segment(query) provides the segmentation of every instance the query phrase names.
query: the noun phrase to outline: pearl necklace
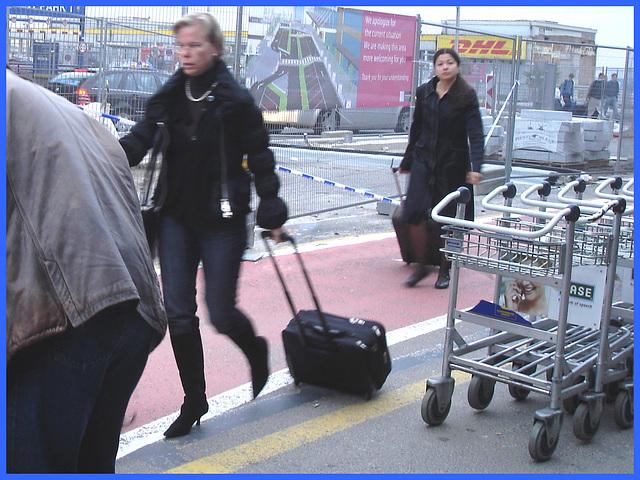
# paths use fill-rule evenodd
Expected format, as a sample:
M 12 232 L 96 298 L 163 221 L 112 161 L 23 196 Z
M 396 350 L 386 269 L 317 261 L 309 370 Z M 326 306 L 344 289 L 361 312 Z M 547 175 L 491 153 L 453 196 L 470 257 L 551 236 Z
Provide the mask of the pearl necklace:
M 213 83 L 209 89 L 203 95 L 198 98 L 197 99 L 192 96 L 191 92 L 190 81 L 192 79 L 187 79 L 186 83 L 185 84 L 185 93 L 188 99 L 193 102 L 199 102 L 203 100 L 211 94 L 211 93 L 216 87 L 218 83 L 217 81 Z

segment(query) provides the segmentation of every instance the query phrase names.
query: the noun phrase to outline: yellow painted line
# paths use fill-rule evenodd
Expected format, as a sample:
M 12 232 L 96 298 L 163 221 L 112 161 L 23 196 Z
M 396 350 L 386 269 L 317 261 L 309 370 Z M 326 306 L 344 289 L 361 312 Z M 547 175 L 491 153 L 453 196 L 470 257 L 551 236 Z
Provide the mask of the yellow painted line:
M 342 431 L 354 426 L 389 413 L 420 400 L 425 390 L 425 380 L 382 394 L 371 401 L 349 406 L 339 410 L 285 429 L 213 455 L 184 464 L 168 471 L 167 473 L 204 473 L 208 474 L 219 473 L 233 473 L 247 466 L 287 452 L 301 446 Z M 467 382 L 471 377 L 468 373 L 453 370 L 452 375 L 458 385 Z

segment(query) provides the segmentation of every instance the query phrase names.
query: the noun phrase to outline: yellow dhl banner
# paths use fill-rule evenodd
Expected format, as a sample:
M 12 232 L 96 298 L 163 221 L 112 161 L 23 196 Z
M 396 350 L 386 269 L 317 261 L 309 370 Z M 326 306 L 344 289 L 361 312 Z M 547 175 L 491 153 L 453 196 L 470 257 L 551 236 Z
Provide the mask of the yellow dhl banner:
M 460 35 L 458 41 L 458 52 L 461 56 L 470 57 L 493 58 L 501 58 L 503 59 L 512 58 L 514 47 L 514 40 L 501 37 L 472 35 Z M 437 38 L 437 49 L 444 48 L 454 48 L 455 44 L 455 35 L 439 35 Z M 524 42 L 522 42 L 522 48 L 525 52 Z

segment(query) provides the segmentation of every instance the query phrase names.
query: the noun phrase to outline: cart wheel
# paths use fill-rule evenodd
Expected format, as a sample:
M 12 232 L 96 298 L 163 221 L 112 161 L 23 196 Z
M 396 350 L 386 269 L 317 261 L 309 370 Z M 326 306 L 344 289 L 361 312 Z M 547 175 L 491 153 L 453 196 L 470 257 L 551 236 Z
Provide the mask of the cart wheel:
M 580 403 L 579 399 L 577 395 L 574 396 L 570 397 L 569 397 L 562 400 L 563 405 L 564 409 L 568 414 L 573 415 L 574 415 Z
M 421 404 L 421 413 L 423 421 L 429 425 L 434 426 L 442 424 L 448 415 L 451 407 L 451 399 L 444 405 L 440 406 L 436 393 L 435 388 L 427 388 Z
M 473 376 L 468 387 L 468 402 L 471 407 L 477 410 L 484 410 L 490 403 L 494 393 L 495 381 L 487 379 L 477 376 Z
M 527 389 L 519 386 L 512 385 L 508 385 L 508 390 L 511 396 L 517 401 L 521 401 L 527 398 L 531 391 Z
M 568 397 L 562 400 L 563 406 L 565 411 L 570 415 L 574 415 L 577 408 L 580 402 L 578 395 L 573 395 L 575 396 Z M 574 381 L 571 385 L 576 385 L 584 381 L 584 377 L 580 377 Z
M 577 408 L 580 403 L 579 399 L 577 395 L 574 395 L 574 396 L 563 399 L 562 401 L 564 409 L 568 414 L 573 415 L 575 414 Z
M 603 385 L 603 391 L 606 395 L 606 402 L 609 403 L 613 402 L 617 399 L 619 388 L 619 382 L 611 382 Z
M 591 441 L 594 437 L 599 427 L 601 416 L 593 422 L 586 402 L 580 402 L 575 412 L 572 425 L 574 435 L 579 439 L 585 442 Z
M 536 461 L 540 462 L 549 460 L 553 454 L 558 444 L 559 437 L 551 444 L 549 444 L 546 427 L 543 421 L 535 421 L 529 435 L 529 452 L 531 457 Z
M 523 387 L 518 386 L 514 385 L 508 385 L 508 390 L 511 396 L 517 401 L 521 401 L 527 398 L 531 391 Z M 534 365 L 533 368 L 528 368 L 522 372 L 528 375 L 534 375 L 536 368 Z M 522 366 L 514 362 L 512 369 L 517 370 Z
M 620 390 L 614 404 L 614 419 L 616 423 L 620 428 L 625 429 L 629 428 L 633 425 L 634 417 L 633 406 L 630 400 L 629 392 L 625 390 Z

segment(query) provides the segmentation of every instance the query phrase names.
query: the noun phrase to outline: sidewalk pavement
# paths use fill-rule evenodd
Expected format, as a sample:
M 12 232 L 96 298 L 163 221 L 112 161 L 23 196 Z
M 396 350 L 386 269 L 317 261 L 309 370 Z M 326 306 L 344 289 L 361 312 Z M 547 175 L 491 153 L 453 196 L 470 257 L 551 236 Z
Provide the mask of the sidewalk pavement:
M 474 412 L 466 403 L 466 388 L 456 388 L 451 414 L 441 427 L 426 427 L 419 414 L 425 379 L 440 374 L 449 291 L 434 289 L 437 268 L 413 290 L 402 285 L 412 268 L 402 261 L 393 231 L 338 240 L 327 240 L 301 245 L 300 249 L 323 307 L 329 313 L 381 321 L 387 330 L 394 367 L 387 382 L 372 402 L 309 385 L 294 386 L 287 372 L 280 333 L 292 316 L 269 258 L 243 263 L 239 291 L 239 305 L 254 321 L 258 333 L 269 339 L 272 375 L 264 391 L 255 401 L 250 401 L 249 371 L 242 353 L 224 336 L 217 334 L 208 322 L 202 296 L 198 296 L 205 354 L 207 390 L 211 410 L 202 420 L 202 424 L 185 437 L 165 441 L 162 433 L 177 415 L 183 396 L 168 336 L 151 355 L 148 365 L 130 403 L 116 467 L 118 473 L 200 472 L 205 473 L 520 473 L 633 473 L 633 429 L 621 431 L 614 423 L 609 410 L 594 442 L 585 446 L 571 434 L 571 417 L 567 417 L 558 449 L 551 461 L 539 465 L 532 461 L 527 452 L 527 438 L 535 410 L 548 404 L 548 398 L 534 395 L 525 402 L 514 403 L 505 388 L 497 388 L 492 406 L 484 412 Z M 493 278 L 480 272 L 462 270 L 457 307 L 466 308 L 493 296 Z M 290 286 L 297 309 L 314 308 L 291 248 L 277 248 L 277 259 Z M 463 384 L 469 380 L 461 375 L 456 384 Z
M 437 268 L 414 289 L 405 288 L 403 282 L 413 268 L 403 263 L 393 231 L 380 234 L 371 234 L 340 240 L 330 240 L 300 245 L 300 250 L 324 310 L 338 315 L 353 316 L 380 321 L 390 331 L 445 314 L 448 300 L 448 291 L 434 289 Z M 238 293 L 238 305 L 253 321 L 258 334 L 266 337 L 270 344 L 271 371 L 275 372 L 287 367 L 280 333 L 293 316 L 269 258 L 265 256 L 257 262 L 243 262 Z M 178 411 L 183 399 L 183 394 L 168 335 L 150 356 L 147 366 L 130 402 L 123 431 L 127 438 L 151 433 L 148 424 Z M 205 355 L 205 374 L 208 398 L 245 385 L 245 389 L 237 393 L 239 400 L 250 400 L 250 373 L 244 357 L 238 348 L 226 336 L 218 334 L 209 322 L 201 287 L 197 298 Z M 276 258 L 287 280 L 297 309 L 314 308 L 302 274 L 290 247 L 277 247 Z M 461 304 L 467 306 L 475 305 L 483 292 L 490 295 L 493 285 L 487 276 L 474 272 L 465 276 Z M 198 287 L 204 282 L 201 270 L 198 277 Z M 145 426 L 142 432 L 130 432 Z M 173 419 L 165 419 L 164 424 L 170 424 Z

